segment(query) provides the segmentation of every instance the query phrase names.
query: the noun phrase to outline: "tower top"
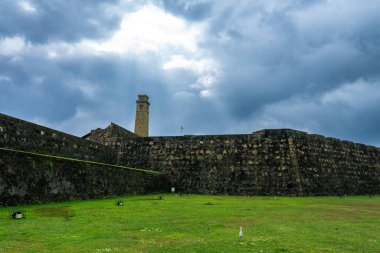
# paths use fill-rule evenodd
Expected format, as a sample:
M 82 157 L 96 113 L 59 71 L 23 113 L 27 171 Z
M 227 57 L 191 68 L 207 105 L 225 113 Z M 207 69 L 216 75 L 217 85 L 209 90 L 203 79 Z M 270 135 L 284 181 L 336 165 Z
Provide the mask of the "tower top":
M 137 101 L 135 102 L 140 103 L 148 103 L 150 106 L 149 99 L 148 95 L 144 94 L 139 94 L 138 97 Z

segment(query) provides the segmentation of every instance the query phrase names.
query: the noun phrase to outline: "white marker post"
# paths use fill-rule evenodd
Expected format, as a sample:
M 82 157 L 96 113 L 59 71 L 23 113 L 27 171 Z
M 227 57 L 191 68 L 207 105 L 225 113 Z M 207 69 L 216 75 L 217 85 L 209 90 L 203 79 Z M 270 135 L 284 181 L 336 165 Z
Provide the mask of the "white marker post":
M 240 227 L 239 237 L 242 238 L 243 236 L 243 229 L 244 228 Z

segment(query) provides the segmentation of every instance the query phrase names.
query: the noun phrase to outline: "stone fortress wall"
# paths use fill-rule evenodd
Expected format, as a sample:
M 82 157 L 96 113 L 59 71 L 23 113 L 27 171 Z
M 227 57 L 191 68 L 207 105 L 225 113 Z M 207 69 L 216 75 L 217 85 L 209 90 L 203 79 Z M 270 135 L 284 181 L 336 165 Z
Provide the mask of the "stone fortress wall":
M 365 194 L 380 194 L 380 148 L 373 147 L 288 129 L 273 129 L 260 131 L 244 135 L 185 136 L 175 137 L 155 137 L 120 139 L 118 146 L 113 147 L 118 151 L 118 158 L 122 163 L 138 167 L 142 167 L 167 173 L 170 183 L 181 192 L 219 194 L 272 195 L 291 195 L 295 196 L 314 195 Z
M 289 129 L 267 129 L 250 134 L 236 135 L 178 136 L 168 137 L 140 137 L 113 123 L 105 129 L 98 129 L 81 138 L 70 135 L 24 121 L 0 114 L 0 148 L 7 148 L 115 164 L 122 164 L 137 168 L 148 169 L 164 173 L 164 176 L 74 161 L 69 161 L 18 153 L 0 149 L 0 205 L 81 198 L 91 198 L 134 193 L 146 193 L 156 191 L 167 191 L 170 186 L 174 186 L 178 191 L 186 193 L 261 195 L 284 195 L 297 196 L 353 194 L 380 194 L 380 152 L 379 148 L 306 133 Z
M 0 206 L 10 205 L 23 204 L 82 199 L 103 198 L 128 194 L 141 194 L 166 191 L 168 187 L 164 176 L 118 168 L 112 168 L 107 166 L 55 159 L 22 154 L 0 150 Z
M 102 144 L 93 142 L 21 120 L 0 113 L 0 115 L 0 206 L 30 203 L 76 199 L 98 198 L 128 194 L 141 194 L 167 190 L 166 178 L 162 175 L 108 166 L 101 164 L 94 164 L 73 160 L 65 160 L 52 157 L 45 157 L 37 154 L 44 154 L 76 159 L 112 164 L 116 164 L 116 154 L 113 149 Z M 26 151 L 31 153 L 14 152 L 10 150 Z
M 302 185 L 306 194 L 311 195 L 316 192 L 322 195 L 349 194 L 380 194 L 380 148 L 375 147 L 332 138 L 327 138 L 322 135 L 304 134 L 294 134 L 292 146 L 297 154 L 297 163 L 294 167 L 298 166 L 302 180 Z

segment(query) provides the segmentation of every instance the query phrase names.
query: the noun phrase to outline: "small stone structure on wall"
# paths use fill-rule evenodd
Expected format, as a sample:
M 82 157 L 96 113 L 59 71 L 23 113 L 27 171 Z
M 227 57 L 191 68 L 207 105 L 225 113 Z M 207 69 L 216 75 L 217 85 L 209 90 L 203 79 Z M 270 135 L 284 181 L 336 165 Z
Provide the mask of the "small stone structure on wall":
M 90 140 L 90 141 L 102 144 L 106 146 L 110 146 L 114 147 L 116 146 L 120 146 L 120 140 L 136 137 L 138 137 L 137 135 L 121 127 L 116 124 L 111 122 L 109 126 L 104 129 L 98 128 L 95 130 L 93 130 L 89 133 L 82 137 L 83 139 Z

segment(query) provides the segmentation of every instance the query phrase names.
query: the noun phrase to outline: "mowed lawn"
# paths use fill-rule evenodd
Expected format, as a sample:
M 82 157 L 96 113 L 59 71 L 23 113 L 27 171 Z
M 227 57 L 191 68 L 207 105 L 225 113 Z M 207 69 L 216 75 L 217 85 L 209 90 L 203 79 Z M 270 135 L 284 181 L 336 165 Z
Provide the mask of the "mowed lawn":
M 76 201 L 28 206 L 0 208 L 0 252 L 380 252 L 380 196 L 351 196 L 343 198 L 333 197 L 265 197 L 191 195 L 181 196 L 167 193 L 161 201 L 158 195 L 128 196 L 102 200 Z M 9 212 L 16 209 L 26 210 L 27 218 L 18 220 L 9 218 Z M 125 206 L 116 206 L 117 200 L 123 200 Z M 239 238 L 239 227 L 243 227 L 243 237 Z

